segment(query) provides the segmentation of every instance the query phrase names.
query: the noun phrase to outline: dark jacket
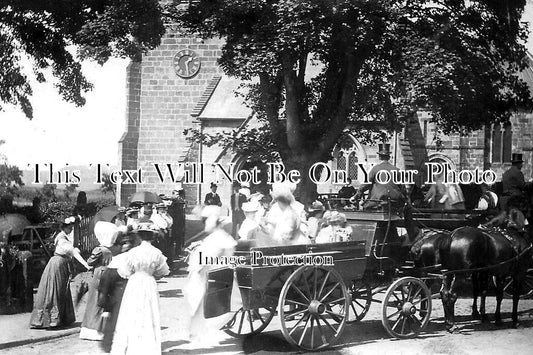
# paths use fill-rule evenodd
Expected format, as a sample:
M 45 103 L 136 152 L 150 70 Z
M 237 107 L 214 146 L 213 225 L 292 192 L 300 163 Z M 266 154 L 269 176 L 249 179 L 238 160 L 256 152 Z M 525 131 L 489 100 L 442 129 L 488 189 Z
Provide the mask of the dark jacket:
M 204 202 L 205 205 L 212 205 L 221 206 L 222 204 L 220 198 L 220 196 L 211 192 L 206 194 Z

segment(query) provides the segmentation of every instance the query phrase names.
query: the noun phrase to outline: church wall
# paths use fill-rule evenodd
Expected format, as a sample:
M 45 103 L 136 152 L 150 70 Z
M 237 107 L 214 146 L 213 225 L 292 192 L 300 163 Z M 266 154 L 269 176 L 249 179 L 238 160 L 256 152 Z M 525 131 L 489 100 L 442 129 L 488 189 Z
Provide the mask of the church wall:
M 126 134 L 126 139 L 121 140 L 120 159 L 123 168 L 134 169 L 142 168 L 145 173 L 143 179 L 146 183 L 137 185 L 136 189 L 168 194 L 180 185 L 169 181 L 161 183 L 153 166 L 154 163 L 164 164 L 169 163 L 175 164 L 190 161 L 197 155 L 193 150 L 198 147 L 187 141 L 183 134 L 184 129 L 198 127 L 198 124 L 190 114 L 212 77 L 222 72 L 217 65 L 221 44 L 220 40 L 203 40 L 180 35 L 177 28 L 169 27 L 159 47 L 142 56 L 139 73 L 127 77 L 128 85 L 138 90 L 138 101 L 128 101 L 127 116 L 127 124 L 129 132 L 133 126 L 138 137 L 133 137 L 131 133 Z M 201 67 L 199 73 L 190 79 L 183 79 L 176 74 L 173 64 L 173 59 L 177 52 L 184 49 L 194 50 L 201 60 Z M 135 186 L 124 186 L 119 194 L 122 204 L 127 204 L 127 198 L 134 192 Z M 195 202 L 197 193 L 196 186 L 184 186 L 189 202 Z

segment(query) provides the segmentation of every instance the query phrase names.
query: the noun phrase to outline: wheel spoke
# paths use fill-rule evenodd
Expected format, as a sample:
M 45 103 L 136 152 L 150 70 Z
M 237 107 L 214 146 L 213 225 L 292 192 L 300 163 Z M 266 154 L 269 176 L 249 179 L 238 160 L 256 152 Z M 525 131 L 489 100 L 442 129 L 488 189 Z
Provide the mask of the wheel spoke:
M 388 320 L 389 319 L 401 313 L 402 311 L 403 310 L 399 310 L 387 316 Z
M 260 313 L 257 309 L 254 309 L 253 312 L 255 313 L 256 317 L 258 317 L 262 323 L 263 324 L 265 324 L 265 322 L 262 317 Z
M 310 315 L 307 320 L 304 326 L 304 328 L 299 340 L 298 344 L 300 347 L 302 343 L 305 335 L 307 331 L 307 327 L 309 323 L 309 320 L 313 317 Z
M 345 298 L 343 297 L 336 299 L 328 302 L 328 303 L 333 304 L 334 304 L 340 301 L 345 301 Z
M 248 312 L 248 318 L 251 331 L 252 332 L 254 332 L 252 317 L 252 316 L 250 311 L 246 311 Z
M 400 298 L 399 299 L 395 292 L 396 290 L 392 292 L 392 295 L 398 300 L 396 301 L 403 302 Z
M 308 307 L 308 304 L 306 304 L 296 301 L 290 299 L 286 299 L 286 302 L 289 302 L 295 304 L 300 305 L 306 308 Z
M 296 287 L 294 283 L 291 283 L 290 286 L 294 289 L 303 297 L 305 301 L 309 303 L 310 301 L 303 293 L 298 287 Z
M 306 289 L 308 293 L 307 302 L 308 300 L 308 303 L 312 296 L 310 288 L 308 283 L 307 278 L 305 274 L 305 272 L 303 272 L 301 276 L 303 279 Z M 303 292 L 302 293 L 303 295 Z
M 326 285 L 328 280 L 331 273 L 331 271 L 328 271 L 323 281 L 319 291 L 317 295 L 317 299 L 321 297 L 323 291 Z
M 420 328 L 422 325 L 421 319 L 420 321 L 416 315 L 411 315 L 411 318 L 416 321 L 416 322 L 419 326 Z
M 413 305 L 414 306 L 415 306 L 425 301 L 427 302 L 428 300 L 427 296 L 426 298 L 423 298 L 412 303 Z
M 419 296 L 423 289 L 421 288 L 423 287 L 419 287 L 417 291 L 413 297 L 411 299 L 413 300 L 417 298 Z
M 352 302 L 350 305 L 350 307 L 351 307 L 356 318 L 359 316 L 357 310 L 356 310 L 354 305 L 353 304 Z
M 391 328 L 393 331 L 399 323 L 403 317 L 402 318 L 403 314 L 402 316 L 401 312 L 394 324 Z
M 313 316 L 311 319 L 311 349 L 313 349 L 314 345 L 314 322 L 315 318 Z
M 322 302 L 336 289 L 339 284 L 340 286 L 340 282 L 337 282 L 330 290 L 325 296 L 320 299 L 320 302 Z
M 318 277 L 318 268 L 315 268 L 314 272 L 313 291 L 313 299 L 317 299 L 317 295 Z
M 359 306 L 364 309 L 365 308 L 367 308 L 356 300 L 354 299 L 352 299 L 352 302 L 354 302 Z
M 403 317 L 402 325 L 401 330 L 401 334 L 405 334 L 405 326 L 407 318 L 408 317 Z
M 327 344 L 327 341 L 325 336 L 322 330 L 322 328 L 319 321 L 319 318 L 316 318 L 317 326 L 319 330 L 321 336 L 322 344 Z
M 334 312 L 329 310 L 326 310 L 326 314 L 327 313 L 333 316 L 340 318 L 345 318 L 345 316 Z
M 238 334 L 241 334 L 243 324 L 244 320 L 244 311 L 241 312 L 241 317 L 238 330 Z
M 337 330 L 328 322 L 326 318 L 325 318 L 321 315 L 319 314 L 320 319 L 322 319 L 322 320 L 334 333 L 335 335 L 337 332 Z M 339 326 L 340 328 L 340 325 Z
M 296 330 L 298 325 L 305 319 L 310 317 L 310 313 L 307 313 L 299 319 L 297 323 L 293 326 L 289 332 L 289 335 L 293 335 L 291 334 Z

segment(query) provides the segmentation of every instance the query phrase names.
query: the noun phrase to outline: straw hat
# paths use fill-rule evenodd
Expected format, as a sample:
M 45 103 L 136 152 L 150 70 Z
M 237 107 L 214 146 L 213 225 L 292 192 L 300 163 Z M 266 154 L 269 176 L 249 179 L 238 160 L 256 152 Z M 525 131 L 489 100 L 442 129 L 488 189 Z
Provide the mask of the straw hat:
M 254 212 L 258 211 L 260 207 L 258 202 L 254 201 L 255 202 L 246 202 L 242 204 L 242 211 L 245 212 Z

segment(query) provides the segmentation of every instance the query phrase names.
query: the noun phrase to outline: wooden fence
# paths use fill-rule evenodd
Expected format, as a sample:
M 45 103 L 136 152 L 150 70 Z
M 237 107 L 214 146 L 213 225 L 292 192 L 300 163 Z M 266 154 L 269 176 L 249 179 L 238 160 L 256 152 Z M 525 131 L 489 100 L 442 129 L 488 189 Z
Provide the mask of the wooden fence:
M 75 242 L 76 246 L 80 249 L 81 254 L 85 257 L 89 255 L 95 247 L 99 245 L 99 243 L 95 236 L 91 227 L 91 221 L 93 218 L 93 216 L 89 216 L 87 217 L 83 217 L 80 222 L 76 225 L 75 232 Z

